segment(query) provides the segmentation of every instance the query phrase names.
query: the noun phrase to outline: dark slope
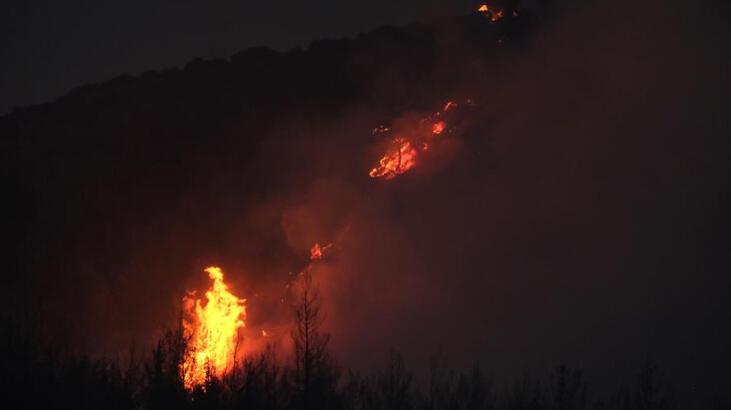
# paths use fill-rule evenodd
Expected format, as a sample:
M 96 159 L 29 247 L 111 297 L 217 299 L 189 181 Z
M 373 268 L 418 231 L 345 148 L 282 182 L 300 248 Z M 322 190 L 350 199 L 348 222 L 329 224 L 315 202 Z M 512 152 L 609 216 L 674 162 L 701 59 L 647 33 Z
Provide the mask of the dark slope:
M 264 48 L 246 50 L 225 60 L 193 60 L 184 67 L 148 72 L 136 77 L 121 76 L 105 83 L 79 87 L 54 103 L 20 109 L 0 119 L 7 198 L 3 205 L 9 226 L 5 231 L 8 269 L 4 281 L 8 301 L 27 292 L 51 312 L 79 312 L 84 321 L 97 324 L 102 318 L 92 318 L 105 297 L 116 299 L 135 290 L 135 283 L 124 283 L 129 270 L 156 260 L 150 268 L 186 272 L 216 252 L 216 259 L 234 250 L 244 259 L 272 253 L 296 263 L 278 229 L 277 217 L 252 229 L 261 242 L 250 244 L 250 253 L 220 237 L 232 220 L 237 220 L 251 204 L 269 197 L 287 195 L 292 177 L 305 178 L 299 173 L 348 172 L 359 178 L 375 157 L 364 149 L 370 141 L 370 122 L 337 137 L 355 153 L 336 164 L 331 159 L 305 165 L 308 149 L 297 152 L 297 144 L 321 144 L 316 135 L 356 112 L 369 113 L 360 121 L 384 121 L 407 110 L 430 110 L 468 77 L 479 76 L 480 66 L 494 55 L 520 46 L 529 25 L 529 16 L 489 25 L 483 16 L 473 15 L 425 25 L 415 24 L 404 28 L 384 27 L 351 39 L 314 41 L 307 49 L 280 53 Z M 165 293 L 178 294 L 182 286 L 178 275 L 172 274 L 160 288 L 175 287 Z M 73 315 L 56 323 L 61 333 L 72 333 Z M 160 327 L 167 305 L 155 318 Z M 88 344 L 85 335 L 73 342 Z

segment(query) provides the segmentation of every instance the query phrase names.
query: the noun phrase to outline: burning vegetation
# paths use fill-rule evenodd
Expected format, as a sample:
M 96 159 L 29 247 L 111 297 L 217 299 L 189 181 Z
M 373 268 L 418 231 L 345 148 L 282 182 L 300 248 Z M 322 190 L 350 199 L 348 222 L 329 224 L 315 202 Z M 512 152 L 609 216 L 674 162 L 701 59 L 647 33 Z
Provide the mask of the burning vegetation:
M 213 378 L 220 379 L 236 365 L 236 354 L 242 341 L 239 330 L 245 327 L 246 313 L 246 299 L 242 299 L 232 293 L 224 280 L 223 272 L 220 267 L 212 266 L 205 269 L 213 283 L 211 287 L 205 294 L 206 301 L 197 298 L 194 290 L 183 297 L 183 336 L 186 341 L 184 359 L 180 366 L 180 372 L 184 387 L 190 391 L 198 387 L 205 389 L 206 384 Z M 454 128 L 451 124 L 454 114 L 461 105 L 468 106 L 472 104 L 471 99 L 459 104 L 450 100 L 443 104 L 442 109 L 420 119 L 415 127 L 390 138 L 389 149 L 380 159 L 378 165 L 370 170 L 369 177 L 389 180 L 414 168 L 436 142 L 452 132 Z M 297 277 L 295 285 L 305 280 L 307 291 L 314 289 L 312 283 L 312 263 L 322 260 L 333 247 L 333 243 L 321 244 L 316 242 L 309 250 L 309 263 Z M 392 128 L 380 126 L 374 129 L 373 134 L 389 134 Z M 263 329 L 259 331 L 262 338 L 269 338 L 270 334 Z M 302 322 L 298 316 L 298 323 Z
M 456 118 L 456 112 L 459 107 L 473 105 L 469 99 L 460 105 L 450 100 L 443 105 L 442 109 L 420 119 L 416 125 L 392 134 L 391 127 L 379 126 L 372 131 L 374 135 L 386 134 L 390 136 L 385 153 L 380 158 L 377 165 L 370 170 L 368 174 L 371 178 L 380 178 L 386 180 L 390 180 L 413 169 L 426 157 L 426 153 L 429 151 L 449 134 L 453 132 L 455 128 L 452 124 Z
M 392 179 L 399 175 L 409 171 L 416 165 L 416 160 L 418 153 L 416 149 L 411 144 L 406 138 L 397 137 L 392 140 L 388 150 L 379 161 L 378 166 L 372 168 L 368 175 L 372 178 L 382 178 L 388 180 Z
M 189 389 L 204 385 L 208 377 L 220 377 L 234 365 L 236 349 L 239 341 L 239 329 L 245 327 L 246 312 L 245 299 L 241 299 L 231 293 L 223 279 L 223 271 L 218 267 L 212 266 L 205 269 L 213 283 L 211 287 L 205 294 L 207 300 L 205 304 L 192 292 L 183 298 L 184 319 L 182 323 L 185 337 L 188 342 L 184 361 L 181 366 L 182 377 L 185 387 Z
M 504 1 L 492 1 L 494 2 L 480 4 L 477 8 L 476 12 L 483 15 L 488 19 L 490 23 L 495 23 L 502 20 L 506 17 L 518 17 L 520 9 L 519 5 L 519 1 L 513 0 L 506 0 Z
M 180 376 L 186 389 L 191 391 L 197 388 L 205 389 L 207 384 L 213 379 L 221 379 L 236 366 L 237 352 L 243 351 L 245 341 L 239 331 L 246 326 L 247 300 L 234 295 L 224 281 L 223 271 L 218 267 L 212 266 L 205 269 L 213 283 L 205 294 L 206 302 L 196 297 L 196 291 L 191 291 L 182 299 L 183 307 L 182 335 L 185 347 L 184 358 L 180 365 Z M 311 266 L 314 262 L 323 259 L 333 246 L 333 242 L 323 245 L 316 243 L 310 248 L 310 261 L 301 273 L 296 277 L 295 282 L 287 286 L 308 291 L 313 291 Z M 262 328 L 258 333 L 261 338 L 269 339 L 272 334 Z M 307 295 L 305 299 L 309 305 L 315 303 Z M 298 309 L 294 309 L 295 314 L 302 314 Z M 299 293 L 293 298 L 300 298 Z M 313 326 L 311 322 L 306 326 Z
M 213 283 L 211 287 L 205 294 L 206 301 L 197 298 L 194 290 L 183 297 L 183 336 L 186 341 L 184 359 L 180 366 L 180 372 L 184 387 L 190 391 L 198 387 L 204 388 L 211 378 L 221 378 L 236 365 L 236 355 L 241 340 L 239 330 L 245 327 L 246 313 L 246 299 L 242 299 L 232 293 L 224 280 L 223 272 L 220 267 L 212 266 L 205 269 Z M 459 104 L 450 100 L 445 103 L 440 110 L 420 119 L 417 126 L 409 131 L 404 131 L 402 136 L 393 136 L 388 150 L 380 159 L 378 165 L 369 172 L 369 177 L 389 180 L 414 168 L 419 161 L 436 141 L 453 131 L 452 116 L 461 105 L 472 105 L 471 99 Z M 323 259 L 333 247 L 333 243 L 321 244 L 316 242 L 309 250 L 309 263 L 297 277 L 295 284 L 305 280 L 307 291 L 314 289 L 312 283 L 312 264 Z M 381 126 L 374 129 L 374 134 L 390 133 L 390 127 Z M 269 333 L 262 329 L 260 333 L 262 338 L 270 338 Z M 301 324 L 299 315 L 297 322 Z

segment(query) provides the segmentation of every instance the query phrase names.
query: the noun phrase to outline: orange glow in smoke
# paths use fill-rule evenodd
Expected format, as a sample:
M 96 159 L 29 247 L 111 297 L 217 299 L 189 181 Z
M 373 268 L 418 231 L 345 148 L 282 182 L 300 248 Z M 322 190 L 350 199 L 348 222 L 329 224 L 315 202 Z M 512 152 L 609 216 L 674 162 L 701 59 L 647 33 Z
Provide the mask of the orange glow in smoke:
M 209 372 L 211 376 L 220 377 L 234 365 L 235 355 L 238 339 L 238 329 L 245 327 L 246 310 L 245 299 L 240 299 L 231 293 L 223 280 L 223 271 L 218 267 L 212 266 L 205 269 L 213 283 L 211 287 L 205 294 L 207 301 L 204 306 L 201 300 L 195 297 L 195 292 L 191 292 L 183 298 L 184 319 L 183 324 L 184 335 L 188 341 L 188 348 L 181 370 L 185 387 L 189 389 L 203 385 Z

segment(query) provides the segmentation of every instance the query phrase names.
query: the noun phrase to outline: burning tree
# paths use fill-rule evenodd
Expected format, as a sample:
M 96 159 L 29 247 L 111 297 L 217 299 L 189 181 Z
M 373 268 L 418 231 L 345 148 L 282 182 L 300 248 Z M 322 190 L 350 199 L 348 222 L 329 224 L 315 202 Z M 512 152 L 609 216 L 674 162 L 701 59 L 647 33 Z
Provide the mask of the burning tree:
M 245 326 L 244 320 L 246 315 L 245 299 L 240 299 L 231 293 L 223 279 L 223 273 L 220 268 L 211 266 L 205 269 L 213 283 L 212 287 L 205 293 L 207 301 L 204 305 L 192 292 L 187 296 L 183 298 L 183 306 L 186 317 L 182 324 L 185 336 L 188 342 L 186 355 L 181 367 L 181 371 L 186 389 L 191 389 L 197 386 L 203 386 L 211 376 L 220 377 L 235 364 L 235 352 L 238 341 L 238 330 Z

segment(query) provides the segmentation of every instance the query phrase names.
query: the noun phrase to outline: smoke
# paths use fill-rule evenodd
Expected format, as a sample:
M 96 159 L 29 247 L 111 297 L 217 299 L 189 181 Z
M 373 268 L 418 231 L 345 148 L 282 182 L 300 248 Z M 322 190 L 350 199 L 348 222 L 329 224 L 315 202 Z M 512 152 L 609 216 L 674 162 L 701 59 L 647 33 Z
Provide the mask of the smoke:
M 693 8 L 658 2 L 627 5 L 596 2 L 563 5 L 536 17 L 537 26 L 524 41 L 481 53 L 469 43 L 478 41 L 448 23 L 420 38 L 420 27 L 407 29 L 419 39 L 435 37 L 437 56 L 426 46 L 409 56 L 394 56 L 389 30 L 361 39 L 360 48 L 382 52 L 356 54 L 354 67 L 365 64 L 373 71 L 364 85 L 338 76 L 344 45 L 336 42 L 316 44 L 304 57 L 317 68 L 293 74 L 295 90 L 276 92 L 266 101 L 247 102 L 246 111 L 184 138 L 164 135 L 154 142 L 126 145 L 109 166 L 88 157 L 73 165 L 73 143 L 66 144 L 63 156 L 47 152 L 24 177 L 38 210 L 19 244 L 22 271 L 37 273 L 21 282 L 50 316 L 46 331 L 75 350 L 114 355 L 132 343 L 148 344 L 179 318 L 180 300 L 187 289 L 206 289 L 205 265 L 222 266 L 236 295 L 247 299 L 249 338 L 264 328 L 280 341 L 288 337 L 288 284 L 309 262 L 309 248 L 315 243 L 334 243 L 326 256 L 311 267 L 323 295 L 325 322 L 336 357 L 347 366 L 371 370 L 391 346 L 403 351 L 414 364 L 441 348 L 459 366 L 479 359 L 496 374 L 513 375 L 525 368 L 540 369 L 562 362 L 587 367 L 589 376 L 613 386 L 650 352 L 683 384 L 697 383 L 722 392 L 722 371 L 729 365 L 728 288 L 728 218 L 727 111 L 729 54 L 722 41 L 727 30 L 720 17 L 729 6 L 710 1 Z M 383 143 L 369 131 L 382 123 L 404 124 L 438 109 L 448 99 L 472 98 L 475 107 L 438 159 L 387 182 L 367 178 Z M 263 54 L 259 57 L 280 70 L 278 58 Z M 428 60 L 431 77 L 419 69 Z
M 400 348 L 418 364 L 443 346 L 455 362 L 464 365 L 479 357 L 498 374 L 515 374 L 525 368 L 540 369 L 562 361 L 589 368 L 592 377 L 616 386 L 647 353 L 666 364 L 671 377 L 684 383 L 717 383 L 729 358 L 722 353 L 722 341 L 729 338 L 722 290 L 727 284 L 728 259 L 722 251 L 728 219 L 721 210 L 729 195 L 723 187 L 729 175 L 723 154 L 728 148 L 724 102 L 728 93 L 728 53 L 722 45 L 713 3 L 698 8 L 676 7 L 664 3 L 636 4 L 628 7 L 595 3 L 565 8 L 526 49 L 487 63 L 451 91 L 474 97 L 477 107 L 460 139 L 462 145 L 448 165 L 437 171 L 405 175 L 392 183 L 347 183 L 324 191 L 320 180 L 303 200 L 310 207 L 322 209 L 301 217 L 308 223 L 329 225 L 330 206 L 343 200 L 348 218 L 333 218 L 350 228 L 333 256 L 317 269 L 328 305 L 328 321 L 338 356 L 357 367 L 372 368 L 388 346 Z

